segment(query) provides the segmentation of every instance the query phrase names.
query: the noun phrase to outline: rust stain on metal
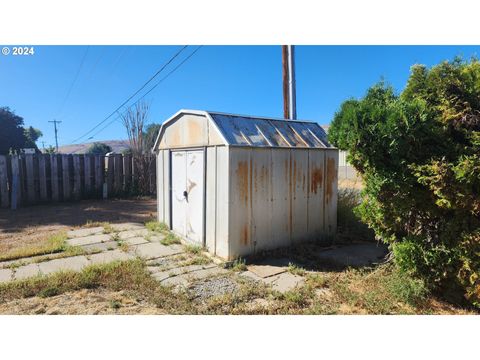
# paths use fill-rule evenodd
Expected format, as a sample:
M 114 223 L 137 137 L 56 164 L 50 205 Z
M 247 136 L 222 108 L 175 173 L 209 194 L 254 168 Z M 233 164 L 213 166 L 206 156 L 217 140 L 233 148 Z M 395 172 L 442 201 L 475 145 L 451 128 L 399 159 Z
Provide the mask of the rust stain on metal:
M 327 160 L 327 166 L 326 183 L 327 181 L 326 188 L 326 202 L 329 203 L 333 195 L 333 185 L 337 178 L 337 173 L 335 165 L 335 161 L 332 157 Z
M 237 166 L 236 173 L 238 184 L 238 188 L 240 200 L 247 206 L 248 205 L 249 195 L 249 176 L 248 165 L 247 161 L 239 161 Z
M 311 193 L 317 193 L 318 189 L 322 187 L 323 178 L 323 174 L 322 169 L 318 168 L 314 168 L 313 167 L 311 176 L 310 189 Z
M 249 244 L 249 228 L 248 224 L 244 224 L 243 229 L 242 227 L 241 241 L 242 245 L 246 245 L 245 246 Z
M 190 192 L 197 184 L 189 179 L 188 178 L 187 193 L 191 193 Z

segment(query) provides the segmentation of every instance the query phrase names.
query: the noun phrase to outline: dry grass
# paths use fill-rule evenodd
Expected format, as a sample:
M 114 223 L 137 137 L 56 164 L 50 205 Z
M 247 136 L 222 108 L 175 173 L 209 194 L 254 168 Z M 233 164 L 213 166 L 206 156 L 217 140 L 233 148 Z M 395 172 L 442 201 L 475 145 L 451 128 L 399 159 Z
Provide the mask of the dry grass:
M 66 244 L 67 237 L 65 232 L 62 232 L 52 235 L 41 241 L 35 244 L 31 244 L 20 247 L 12 248 L 0 254 L 0 261 L 15 260 L 27 257 L 35 256 L 40 255 L 52 254 L 64 251 L 67 249 L 67 242 Z
M 256 283 L 236 276 L 233 272 L 228 275 L 237 280 L 238 291 L 226 295 L 210 297 L 203 301 L 192 300 L 188 293 L 162 286 L 150 276 L 143 261 L 138 260 L 86 267 L 82 272 L 65 272 L 8 283 L 0 284 L 0 304 L 3 312 L 8 313 L 8 304 L 16 309 L 21 308 L 28 309 L 27 305 L 21 307 L 22 302 L 31 300 L 12 300 L 36 297 L 43 305 L 44 313 L 49 310 L 40 299 L 54 297 L 69 293 L 71 297 L 78 298 L 77 294 L 92 290 L 112 292 L 121 292 L 127 298 L 140 300 L 153 313 L 184 314 L 429 314 L 433 313 L 448 314 L 467 314 L 472 312 L 454 307 L 439 301 L 430 296 L 423 284 L 400 273 L 391 264 L 374 270 L 349 270 L 344 272 L 312 273 L 305 274 L 305 286 L 282 294 L 273 290 L 262 283 Z M 118 305 L 113 298 L 110 310 L 117 310 Z M 80 311 L 68 301 L 74 313 Z M 155 307 L 159 312 L 152 311 Z
M 195 313 L 186 295 L 180 292 L 173 292 L 170 288 L 161 286 L 157 281 L 152 278 L 146 269 L 145 264 L 140 260 L 133 260 L 124 262 L 114 262 L 104 265 L 95 265 L 87 267 L 81 272 L 61 272 L 46 276 L 39 276 L 24 280 L 0 284 L 0 303 L 33 296 L 42 297 L 51 297 L 68 292 L 100 288 L 115 291 L 124 291 L 133 297 L 142 298 L 159 308 L 171 314 L 180 313 Z

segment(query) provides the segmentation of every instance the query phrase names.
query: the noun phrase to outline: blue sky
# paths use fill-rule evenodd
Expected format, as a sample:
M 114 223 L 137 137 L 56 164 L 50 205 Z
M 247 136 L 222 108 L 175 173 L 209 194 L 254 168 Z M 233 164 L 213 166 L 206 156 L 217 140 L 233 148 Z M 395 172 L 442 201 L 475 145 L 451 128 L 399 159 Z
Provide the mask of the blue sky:
M 63 122 L 59 125 L 59 144 L 68 144 L 94 127 L 121 104 L 153 75 L 181 46 L 35 46 L 35 56 L 0 56 L 0 106 L 8 106 L 25 119 L 25 125 L 39 128 L 44 135 L 37 144 L 54 145 L 53 124 L 47 122 L 55 118 Z M 281 46 L 204 46 L 175 72 L 144 98 L 151 103 L 150 121 L 160 123 L 182 108 L 213 110 L 234 113 L 281 117 L 283 112 L 281 58 Z M 420 63 L 430 66 L 458 55 L 469 58 L 480 53 L 480 46 L 296 46 L 297 118 L 317 121 L 321 124 L 328 124 L 343 101 L 352 97 L 361 97 L 370 86 L 383 78 L 399 91 L 404 88 L 411 64 Z M 127 138 L 120 121 L 115 121 L 88 141 L 96 141 Z M 194 50 L 197 46 L 190 46 L 149 85 L 154 84 Z M 102 126 L 78 142 L 84 142 Z

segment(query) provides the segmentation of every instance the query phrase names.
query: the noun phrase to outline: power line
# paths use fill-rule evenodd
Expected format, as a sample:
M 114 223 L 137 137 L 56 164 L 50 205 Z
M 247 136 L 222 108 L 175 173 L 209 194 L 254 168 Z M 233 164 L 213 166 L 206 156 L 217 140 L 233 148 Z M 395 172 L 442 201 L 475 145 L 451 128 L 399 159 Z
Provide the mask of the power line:
M 183 51 L 189 46 L 185 45 L 160 68 L 150 79 L 146 82 L 132 95 L 119 106 L 109 115 L 101 121 L 95 126 L 87 132 L 73 141 L 71 142 L 74 143 L 88 135 L 114 115 L 114 114 L 126 104 L 142 90 L 156 77 Z
M 174 68 L 162 78 L 151 88 L 143 95 L 127 108 L 127 109 L 135 105 L 136 104 L 152 91 L 161 83 L 165 80 L 179 68 L 195 54 L 203 45 L 200 45 L 188 56 Z M 90 137 L 94 137 L 101 132 L 120 118 L 120 113 L 119 115 L 109 122 L 103 127 L 98 131 Z
M 84 62 L 88 53 L 90 46 L 87 46 L 86 50 L 83 56 L 81 61 L 74 78 L 71 84 L 63 101 L 59 111 L 59 115 L 61 113 L 66 103 L 75 84 L 77 80 L 81 70 L 84 64 Z

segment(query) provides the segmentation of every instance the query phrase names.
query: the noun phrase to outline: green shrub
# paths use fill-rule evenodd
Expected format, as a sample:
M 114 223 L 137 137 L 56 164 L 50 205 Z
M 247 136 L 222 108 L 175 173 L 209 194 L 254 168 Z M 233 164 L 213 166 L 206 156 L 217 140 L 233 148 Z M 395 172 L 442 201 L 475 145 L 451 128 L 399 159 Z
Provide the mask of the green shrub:
M 401 269 L 426 280 L 429 285 L 444 293 L 460 295 L 476 306 L 480 306 L 480 75 L 480 63 L 475 59 L 469 62 L 456 59 L 451 62 L 444 62 L 429 69 L 420 65 L 413 65 L 406 89 L 398 96 L 391 87 L 381 83 L 370 88 L 363 99 L 345 101 L 334 117 L 329 134 L 331 142 L 340 148 L 349 151 L 349 161 L 360 173 L 365 186 L 362 192 L 362 202 L 354 211 L 385 242 L 393 244 L 395 260 Z
M 344 239 L 349 239 L 353 238 L 357 240 L 374 241 L 374 232 L 365 224 L 361 222 L 359 218 L 355 213 L 355 209 L 361 202 L 360 190 L 348 188 L 341 188 L 338 190 L 337 217 L 338 232 L 342 237 Z

